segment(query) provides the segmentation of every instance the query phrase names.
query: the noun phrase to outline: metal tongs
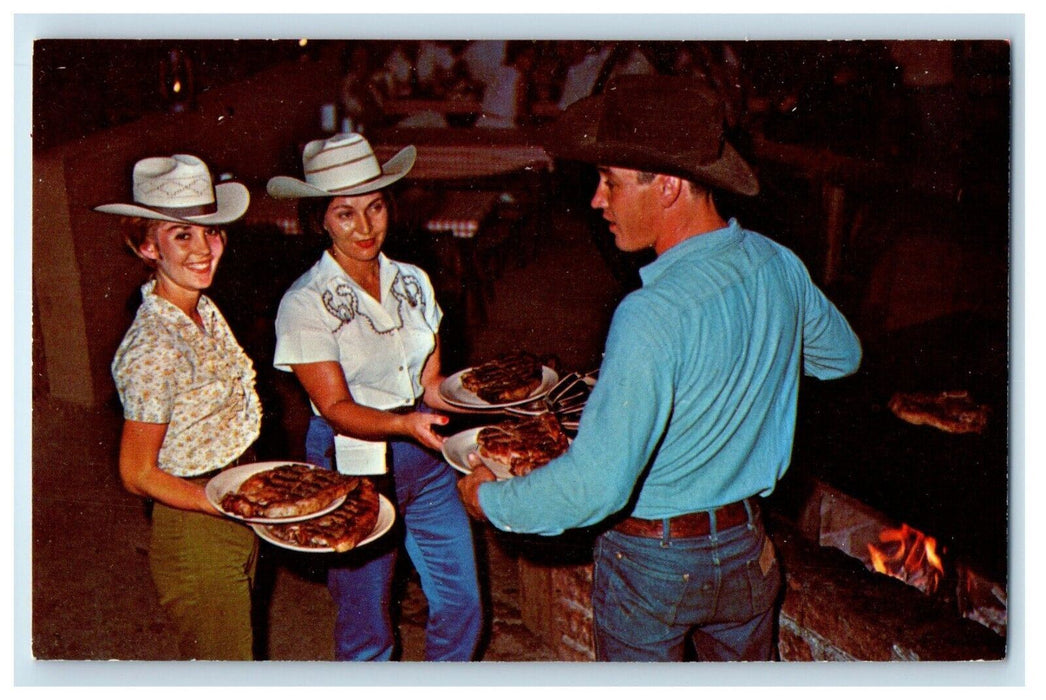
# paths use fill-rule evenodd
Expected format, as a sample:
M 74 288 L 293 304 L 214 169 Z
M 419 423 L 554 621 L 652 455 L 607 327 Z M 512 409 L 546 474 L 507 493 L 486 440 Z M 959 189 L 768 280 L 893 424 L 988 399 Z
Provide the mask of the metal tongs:
M 571 422 L 576 422 L 577 418 L 585 407 L 599 370 L 597 369 L 586 373 L 573 372 L 565 376 L 555 385 L 551 388 L 545 398 L 547 409 L 554 414 L 562 421 L 566 419 Z

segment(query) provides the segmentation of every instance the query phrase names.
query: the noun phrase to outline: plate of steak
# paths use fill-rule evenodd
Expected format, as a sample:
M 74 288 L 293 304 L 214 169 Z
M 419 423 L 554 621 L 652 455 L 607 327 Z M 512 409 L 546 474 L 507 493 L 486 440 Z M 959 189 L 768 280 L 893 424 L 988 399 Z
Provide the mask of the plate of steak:
M 460 371 L 446 378 L 441 384 L 439 390 L 443 399 L 455 406 L 474 409 L 495 408 L 525 404 L 541 398 L 559 381 L 558 374 L 551 368 L 543 365 L 535 355 L 520 351 L 501 355 L 478 365 Z
M 475 436 L 478 457 L 500 478 L 508 478 L 525 475 L 542 466 L 566 451 L 571 441 L 563 431 L 557 418 L 551 413 L 544 413 L 539 415 L 515 418 L 479 430 Z
M 253 529 L 264 540 L 279 547 L 295 551 L 311 553 L 341 553 L 363 546 L 378 539 L 390 529 L 395 520 L 395 510 L 390 501 L 378 493 L 376 488 L 368 478 L 357 478 L 357 485 L 347 496 L 342 504 L 328 513 L 306 520 L 291 523 L 273 524 L 254 524 Z
M 303 463 L 274 461 L 246 464 L 224 470 L 205 485 L 205 492 L 210 503 L 227 516 L 252 523 L 281 523 L 307 519 L 334 510 L 344 501 L 347 494 L 356 487 L 357 478 Z

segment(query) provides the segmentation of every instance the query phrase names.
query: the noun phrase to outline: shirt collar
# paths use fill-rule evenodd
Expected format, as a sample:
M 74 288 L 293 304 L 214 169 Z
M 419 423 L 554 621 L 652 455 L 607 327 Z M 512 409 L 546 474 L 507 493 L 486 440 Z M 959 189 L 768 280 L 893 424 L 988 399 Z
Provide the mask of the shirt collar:
M 154 277 L 141 286 L 141 291 L 144 308 L 149 312 L 157 315 L 172 323 L 191 325 L 195 327 L 195 323 L 179 308 L 171 302 L 155 293 L 156 281 Z M 206 325 L 210 316 L 209 312 L 212 303 L 206 295 L 202 294 L 197 304 L 197 308 Z
M 355 287 L 360 288 L 359 284 L 344 270 L 331 254 L 329 250 L 325 250 L 320 263 L 322 275 L 326 279 L 336 278 L 347 280 Z M 396 272 L 387 256 L 382 251 L 378 256 L 380 268 L 380 276 L 383 299 L 387 296 L 388 291 L 395 279 Z
M 639 272 L 644 285 L 648 285 L 656 280 L 676 261 L 691 255 L 709 256 L 734 245 L 740 240 L 743 234 L 741 227 L 735 218 L 731 218 L 725 227 L 687 238 L 659 255 L 655 260 L 641 268 Z

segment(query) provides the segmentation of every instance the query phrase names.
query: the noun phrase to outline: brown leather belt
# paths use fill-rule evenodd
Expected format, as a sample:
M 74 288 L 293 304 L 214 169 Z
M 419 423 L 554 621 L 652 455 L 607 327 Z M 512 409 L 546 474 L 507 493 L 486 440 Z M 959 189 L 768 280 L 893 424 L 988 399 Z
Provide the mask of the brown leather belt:
M 668 532 L 665 532 L 665 520 L 648 520 L 632 517 L 627 518 L 613 528 L 616 531 L 633 536 L 659 539 L 672 538 L 701 537 L 711 534 L 712 528 L 710 511 L 702 511 L 667 518 Z M 749 519 L 749 514 L 744 501 L 740 501 L 715 509 L 716 530 L 719 531 L 747 523 Z M 756 505 L 754 501 L 749 501 L 754 516 Z

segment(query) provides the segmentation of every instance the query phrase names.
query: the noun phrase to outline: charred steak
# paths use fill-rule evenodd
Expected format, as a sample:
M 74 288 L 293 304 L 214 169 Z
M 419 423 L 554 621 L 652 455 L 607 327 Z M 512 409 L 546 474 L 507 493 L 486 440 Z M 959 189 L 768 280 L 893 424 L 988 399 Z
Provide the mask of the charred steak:
M 304 548 L 332 549 L 336 552 L 344 552 L 354 548 L 373 531 L 378 519 L 380 504 L 377 490 L 371 481 L 365 478 L 353 477 L 356 484 L 342 505 L 329 513 L 305 521 L 267 526 L 266 531 L 276 539 Z
M 476 438 L 480 456 L 503 465 L 515 476 L 522 476 L 546 464 L 567 450 L 569 441 L 555 416 L 549 412 L 535 416 L 509 420 L 497 425 L 484 427 L 477 434 Z
M 226 494 L 220 501 L 221 508 L 228 513 L 247 518 L 273 518 L 298 517 L 321 511 L 356 487 L 355 478 L 332 471 L 303 464 L 286 464 L 254 474 L 246 479 L 237 490 Z
M 542 384 L 542 362 L 535 356 L 526 352 L 518 351 L 500 355 L 471 369 L 463 374 L 461 378 L 462 386 L 489 403 L 500 403 L 525 399 Z
M 944 391 L 933 393 L 917 392 L 909 393 L 899 392 L 894 394 L 888 403 L 888 407 L 898 418 L 915 425 L 927 425 L 949 433 L 982 433 L 988 423 L 989 405 L 976 403 L 967 391 Z

